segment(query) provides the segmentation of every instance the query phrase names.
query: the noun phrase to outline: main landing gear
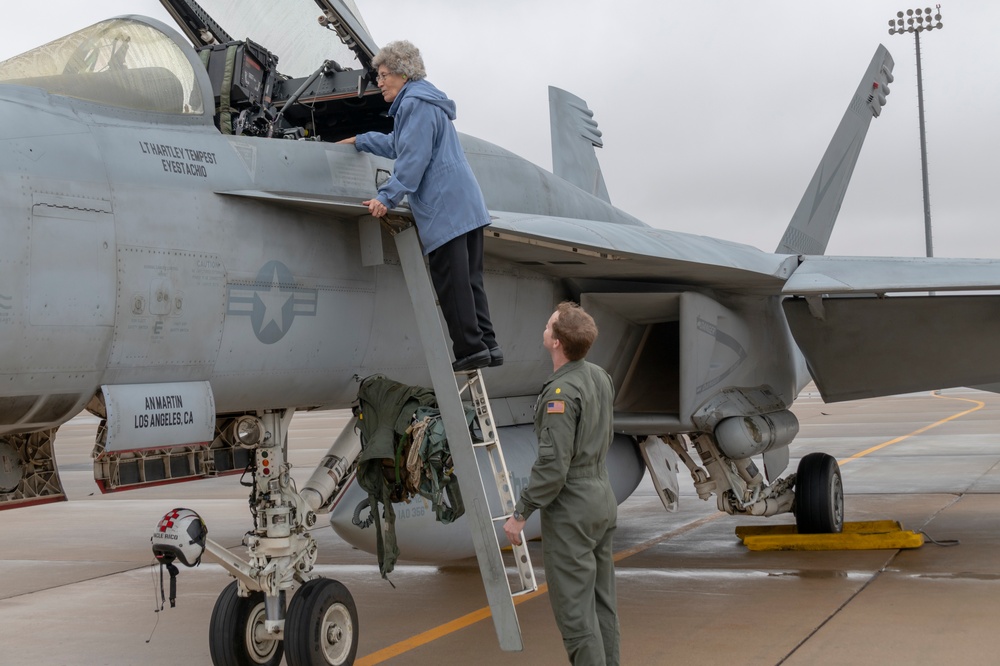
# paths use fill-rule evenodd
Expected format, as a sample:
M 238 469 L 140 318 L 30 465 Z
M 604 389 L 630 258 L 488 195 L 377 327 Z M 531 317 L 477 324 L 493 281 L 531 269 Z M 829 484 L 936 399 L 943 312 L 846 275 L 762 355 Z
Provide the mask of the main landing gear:
M 645 456 L 666 459 L 667 449 L 672 450 L 691 472 L 695 488 L 700 498 L 705 500 L 717 495 L 719 509 L 733 515 L 772 516 L 790 512 L 795 514 L 797 530 L 801 534 L 840 533 L 843 529 L 845 512 L 842 477 L 836 459 L 826 453 L 811 453 L 801 459 L 796 473 L 768 484 L 750 458 L 735 459 L 722 452 L 713 436 L 704 433 L 689 438 L 677 434 L 660 437 L 661 442 L 643 442 Z M 654 468 L 647 462 L 658 488 L 667 488 L 670 484 L 659 478 Z M 703 465 L 699 465 L 689 453 L 689 442 Z M 675 470 L 676 463 L 668 463 L 664 469 Z

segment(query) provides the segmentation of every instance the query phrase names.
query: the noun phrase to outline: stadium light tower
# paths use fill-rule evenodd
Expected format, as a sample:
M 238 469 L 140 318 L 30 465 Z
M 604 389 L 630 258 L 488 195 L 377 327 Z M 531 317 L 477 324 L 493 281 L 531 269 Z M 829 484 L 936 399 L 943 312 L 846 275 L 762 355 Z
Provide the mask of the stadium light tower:
M 933 247 L 930 209 L 923 98 L 920 41 L 920 32 L 943 28 L 941 20 L 940 4 L 936 4 L 933 15 L 931 8 L 920 8 L 897 12 L 895 19 L 889 20 L 889 34 L 913 33 L 915 38 L 920 144 L 921 154 L 926 253 L 927 257 L 933 257 Z

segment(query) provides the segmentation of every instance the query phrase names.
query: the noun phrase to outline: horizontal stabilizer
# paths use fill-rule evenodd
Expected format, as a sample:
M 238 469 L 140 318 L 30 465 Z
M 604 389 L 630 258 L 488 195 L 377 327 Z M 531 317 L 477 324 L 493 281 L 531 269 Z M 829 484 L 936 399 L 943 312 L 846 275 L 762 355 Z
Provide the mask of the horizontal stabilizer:
M 880 44 L 845 113 L 776 250 L 777 253 L 816 255 L 824 254 L 872 118 L 878 116 L 889 92 L 888 84 L 892 82 L 893 59 L 884 46 Z
M 782 293 L 795 296 L 881 294 L 900 292 L 991 290 L 1000 290 L 1000 259 L 905 258 L 899 257 L 831 257 L 811 256 L 805 258 L 785 284 Z
M 811 374 L 825 401 L 834 402 L 961 386 L 987 384 L 1000 381 L 1000 349 L 996 346 L 1000 335 L 1000 295 L 958 296 L 931 296 L 865 297 L 829 297 L 812 304 L 801 298 L 785 299 L 783 307 L 794 337 L 805 357 Z

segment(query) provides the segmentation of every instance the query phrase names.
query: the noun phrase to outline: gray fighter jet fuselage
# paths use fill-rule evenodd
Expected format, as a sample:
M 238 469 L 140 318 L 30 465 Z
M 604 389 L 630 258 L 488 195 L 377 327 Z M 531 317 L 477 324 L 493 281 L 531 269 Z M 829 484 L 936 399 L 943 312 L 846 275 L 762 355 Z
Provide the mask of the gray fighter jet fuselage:
M 221 45 L 181 20 L 199 52 L 164 24 L 137 17 L 122 17 L 92 27 L 0 65 L 0 187 L 6 243 L 0 249 L 0 378 L 6 378 L 0 422 L 4 455 L 21 461 L 0 486 L 0 500 L 11 506 L 60 497 L 55 469 L 26 462 L 50 455 L 55 429 L 85 407 L 106 420 L 95 448 L 95 476 L 104 491 L 243 470 L 249 460 L 232 435 L 234 418 L 263 411 L 347 408 L 355 402 L 360 379 L 379 372 L 406 384 L 427 385 L 428 375 L 402 271 L 390 235 L 360 205 L 391 172 L 394 163 L 333 142 L 360 130 L 389 130 L 382 99 L 370 85 L 370 70 L 347 70 L 327 62 L 305 81 L 281 78 L 269 51 L 249 41 Z M 551 89 L 554 174 L 494 145 L 466 135 L 461 139 L 494 220 L 486 232 L 486 287 L 506 363 L 485 372 L 500 426 L 529 425 L 536 393 L 552 367 L 538 340 L 548 315 L 561 299 L 580 300 L 595 317 L 602 333 L 589 358 L 609 370 L 616 384 L 616 431 L 634 439 L 663 437 L 680 451 L 693 441 L 705 463 L 729 479 L 712 487 L 725 511 L 775 514 L 790 509 L 791 488 L 777 487 L 781 502 L 769 502 L 761 474 L 749 462 L 738 479 L 721 461 L 763 454 L 768 479 L 784 471 L 797 425 L 788 408 L 809 376 L 786 320 L 784 286 L 801 261 L 793 254 L 774 254 L 716 239 L 650 228 L 610 204 L 594 151 L 601 139 L 582 99 Z M 892 69 L 888 54 L 879 49 L 823 162 L 837 165 L 832 178 L 799 205 L 814 215 L 791 222 L 783 248 L 815 235 L 824 244 L 869 122 L 882 105 L 867 89 Z M 644 458 L 674 459 L 663 441 L 643 451 Z M 638 483 L 633 465 L 619 485 L 624 498 Z M 672 503 L 667 480 L 658 483 L 666 506 Z M 639 448 L 620 441 L 638 461 Z M 697 477 L 694 460 L 681 456 Z
M 0 373 L 16 384 L 20 409 L 7 411 L 0 432 L 55 427 L 86 405 L 101 385 L 211 381 L 218 413 L 257 408 L 344 408 L 357 398 L 357 378 L 381 371 L 413 384 L 427 379 L 399 266 L 387 248 L 383 266 L 362 266 L 357 218 L 322 209 L 324 201 L 358 202 L 373 195 L 379 170 L 390 173 L 393 163 L 338 144 L 221 135 L 209 110 L 195 117 L 137 113 L 17 85 L 0 87 L 6 149 L 0 155 L 5 240 L 2 250 Z M 497 395 L 532 395 L 547 374 L 547 360 L 537 341 L 553 303 L 571 295 L 555 278 L 533 271 L 533 262 L 490 260 L 486 269 L 491 305 L 509 356 L 504 367 L 489 371 Z M 491 209 L 531 215 L 550 215 L 636 225 L 638 221 L 521 158 L 483 141 L 463 136 L 464 145 Z M 258 192 L 290 194 L 269 204 L 246 195 Z

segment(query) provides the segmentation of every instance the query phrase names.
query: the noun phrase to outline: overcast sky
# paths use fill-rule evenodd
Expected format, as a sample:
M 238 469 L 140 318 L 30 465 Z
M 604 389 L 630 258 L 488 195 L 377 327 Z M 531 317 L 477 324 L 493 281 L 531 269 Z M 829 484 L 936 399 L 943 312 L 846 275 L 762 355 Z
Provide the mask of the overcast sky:
M 887 106 L 870 130 L 829 247 L 829 254 L 923 256 L 924 244 L 914 37 L 887 34 L 889 19 L 913 5 L 877 0 L 845 0 L 823 3 L 782 0 L 685 2 L 664 0 L 356 0 L 377 43 L 408 38 L 422 49 L 430 80 L 458 102 L 458 129 L 502 146 L 546 168 L 551 168 L 547 85 L 559 85 L 588 101 L 606 141 L 599 153 L 612 202 L 653 226 L 725 238 L 771 251 L 775 247 L 879 42 L 886 44 L 897 62 Z M 963 1 L 942 5 L 944 29 L 924 34 L 921 42 L 935 255 L 945 257 L 1000 257 L 1000 93 L 995 78 L 1000 62 L 1000 3 Z M 50 0 L 44 3 L 13 3 L 0 26 L 0 58 L 5 58 L 102 19 L 122 13 L 139 13 L 170 21 L 158 0 Z M 304 39 L 331 39 L 309 16 L 303 24 Z

